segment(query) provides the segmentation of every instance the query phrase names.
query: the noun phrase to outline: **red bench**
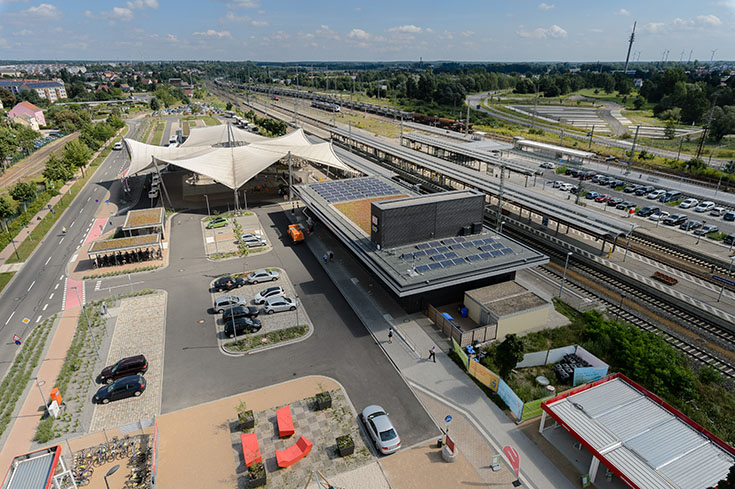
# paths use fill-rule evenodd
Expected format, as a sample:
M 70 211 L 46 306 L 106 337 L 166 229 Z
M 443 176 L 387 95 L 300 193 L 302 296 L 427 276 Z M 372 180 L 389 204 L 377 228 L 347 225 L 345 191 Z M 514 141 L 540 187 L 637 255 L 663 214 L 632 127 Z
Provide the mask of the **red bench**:
M 246 467 L 250 467 L 254 463 L 258 463 L 262 462 L 262 459 L 257 439 L 257 434 L 253 433 L 249 433 L 245 434 L 241 434 L 242 449 Z
M 290 406 L 288 405 L 281 408 L 276 411 L 277 422 L 279 434 L 279 437 L 283 438 L 292 436 L 295 432 L 293 423 L 291 415 Z
M 295 444 L 283 450 L 276 450 L 276 457 L 278 465 L 281 469 L 287 467 L 293 464 L 307 455 L 313 447 L 313 443 L 301 436 Z

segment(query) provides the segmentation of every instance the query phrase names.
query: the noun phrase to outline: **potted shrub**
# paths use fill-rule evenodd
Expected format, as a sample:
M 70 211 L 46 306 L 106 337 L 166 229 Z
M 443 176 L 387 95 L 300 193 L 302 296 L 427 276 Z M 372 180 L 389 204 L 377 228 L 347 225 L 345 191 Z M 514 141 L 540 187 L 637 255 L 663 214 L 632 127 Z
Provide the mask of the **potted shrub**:
M 354 442 L 350 435 L 348 434 L 336 438 L 336 441 L 339 453 L 341 457 L 345 457 L 354 453 Z
M 254 488 L 262 486 L 266 484 L 267 477 L 265 468 L 263 462 L 259 462 L 251 465 L 248 469 L 248 488 Z
M 241 401 L 236 409 L 238 414 L 238 420 L 240 424 L 240 429 L 243 431 L 254 428 L 255 423 L 254 414 L 252 410 L 248 410 L 244 401 Z
M 316 409 L 319 410 L 330 408 L 332 404 L 332 399 L 330 394 L 327 390 L 316 394 Z

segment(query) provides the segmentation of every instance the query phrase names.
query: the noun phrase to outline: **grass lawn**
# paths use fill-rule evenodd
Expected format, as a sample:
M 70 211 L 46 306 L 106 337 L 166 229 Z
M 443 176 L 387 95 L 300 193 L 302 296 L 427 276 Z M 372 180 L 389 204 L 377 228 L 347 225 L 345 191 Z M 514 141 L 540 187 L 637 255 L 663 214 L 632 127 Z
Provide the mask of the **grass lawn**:
M 182 124 L 182 131 L 183 135 L 188 136 L 190 132 L 190 125 L 188 121 L 183 121 Z
M 219 120 L 211 116 L 204 116 L 200 118 L 200 119 L 204 121 L 204 123 L 208 126 L 217 125 L 221 124 Z
M 664 126 L 664 122 L 654 117 L 652 111 L 648 110 L 622 110 L 622 115 L 628 119 L 635 124 L 640 124 L 646 126 Z M 690 125 L 685 127 L 690 128 Z M 681 128 L 683 126 L 676 126 Z
M 0 292 L 2 291 L 7 284 L 12 278 L 15 273 L 16 272 L 7 272 L 3 273 L 0 273 Z
M 355 201 L 334 204 L 334 206 L 354 223 L 368 234 L 370 234 L 370 215 L 371 203 L 376 201 L 396 199 L 406 197 L 406 195 L 398 195 L 394 196 L 390 196 L 377 198 L 366 199 Z
M 626 96 L 621 95 L 616 91 L 608 94 L 604 90 L 591 88 L 583 89 L 573 93 L 576 94 L 605 101 L 612 102 L 622 105 L 632 104 L 633 100 L 638 96 L 638 92 L 634 90 Z M 624 96 L 626 100 L 625 104 L 623 100 Z M 595 93 L 596 89 L 598 93 Z
M 159 122 L 156 126 L 153 136 L 151 144 L 158 145 L 160 145 L 162 141 L 164 129 L 165 129 L 165 122 Z
M 151 131 L 156 120 L 152 119 L 148 119 L 147 122 L 147 127 L 145 131 L 144 135 L 142 139 L 142 142 L 146 143 L 148 140 Z
M 353 114 L 352 111 L 346 111 L 337 117 L 342 123 L 347 124 L 351 121 L 353 127 L 363 129 L 379 135 L 394 138 L 400 136 L 400 127 L 392 123 L 365 116 L 360 114 Z

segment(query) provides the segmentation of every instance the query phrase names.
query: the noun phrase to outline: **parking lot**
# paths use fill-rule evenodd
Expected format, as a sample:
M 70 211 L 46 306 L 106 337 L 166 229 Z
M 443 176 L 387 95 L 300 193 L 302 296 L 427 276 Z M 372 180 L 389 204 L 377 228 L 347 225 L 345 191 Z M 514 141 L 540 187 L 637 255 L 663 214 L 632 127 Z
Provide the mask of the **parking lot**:
M 230 255 L 237 253 L 243 236 L 248 235 L 256 239 L 249 239 L 253 244 L 248 247 L 249 253 L 264 253 L 272 249 L 267 239 L 256 214 L 249 212 L 243 215 L 235 216 L 228 213 L 227 215 L 206 217 L 201 220 L 202 235 L 204 240 L 204 248 L 206 256 Z M 239 226 L 240 232 L 236 232 Z M 258 243 L 261 238 L 262 242 Z
M 216 291 L 212 288 L 215 281 L 210 282 L 210 287 L 212 298 L 212 306 L 216 303 L 217 299 L 228 296 L 240 297 L 246 305 L 257 307 L 258 311 L 257 319 L 262 326 L 260 330 L 251 334 L 262 334 L 300 325 L 305 325 L 310 329 L 314 328 L 300 300 L 297 300 L 298 304 L 294 311 L 275 312 L 270 315 L 263 310 L 263 304 L 256 304 L 254 298 L 258 293 L 272 287 L 282 287 L 284 296 L 290 298 L 297 298 L 296 292 L 285 270 L 276 268 L 267 270 L 275 270 L 279 275 L 278 280 L 259 283 L 249 284 L 227 291 Z M 216 338 L 223 352 L 228 353 L 224 345 L 233 340 L 232 336 L 226 335 L 224 330 L 225 324 L 223 318 L 227 313 L 221 314 L 216 312 L 213 306 L 210 311 L 215 327 Z M 244 277 L 257 270 L 249 270 L 244 273 L 232 275 L 233 278 Z M 238 339 L 246 335 L 238 335 Z

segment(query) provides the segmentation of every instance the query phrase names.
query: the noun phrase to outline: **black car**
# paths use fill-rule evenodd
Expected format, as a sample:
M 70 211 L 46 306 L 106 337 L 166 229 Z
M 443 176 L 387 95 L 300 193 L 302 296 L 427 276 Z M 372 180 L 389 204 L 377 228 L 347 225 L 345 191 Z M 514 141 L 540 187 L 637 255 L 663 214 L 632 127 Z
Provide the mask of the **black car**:
M 105 367 L 98 376 L 96 382 L 102 384 L 110 384 L 117 379 L 137 374 L 144 374 L 148 368 L 148 363 L 144 355 L 137 355 L 135 356 L 127 357 L 120 360 L 113 365 Z
M 259 307 L 251 306 L 237 306 L 229 309 L 224 310 L 223 315 L 223 319 L 225 322 L 229 321 L 233 318 L 238 318 L 243 317 L 250 318 L 254 318 L 258 316 L 260 311 Z
M 247 282 L 242 278 L 236 278 L 227 276 L 229 277 L 223 277 L 219 279 L 214 282 L 213 287 L 215 292 L 222 291 L 228 291 L 244 286 Z
M 632 193 L 636 191 L 636 190 L 641 186 L 636 184 L 632 184 L 627 186 L 623 189 L 624 194 L 625 193 Z
M 610 199 L 607 201 L 607 206 L 617 206 L 617 205 L 622 203 L 623 201 L 623 199 L 619 197 L 615 197 Z
M 625 185 L 625 182 L 621 180 L 615 179 L 609 183 L 611 188 L 617 188 Z
M 699 221 L 693 220 L 684 223 L 680 225 L 680 229 L 687 231 L 691 231 L 696 230 L 702 227 L 703 223 Z
M 665 225 L 674 226 L 683 224 L 688 220 L 688 216 L 681 214 L 674 214 L 661 221 Z
M 262 326 L 261 322 L 257 319 L 252 319 L 244 317 L 238 317 L 228 320 L 225 324 L 224 331 L 225 335 L 230 338 L 239 335 L 256 332 L 260 330 Z
M 616 205 L 616 209 L 625 210 L 636 207 L 636 203 L 629 201 L 624 201 Z
M 647 206 L 638 210 L 637 215 L 641 216 L 642 217 L 647 217 L 653 214 L 657 214 L 660 213 L 660 208 L 655 206 Z
M 109 402 L 134 396 L 138 397 L 146 390 L 146 382 L 143 376 L 139 375 L 133 375 L 115 380 L 112 384 L 101 387 L 93 397 L 93 402 L 99 404 L 108 404 Z
M 731 233 L 733 234 L 729 234 L 724 238 L 723 243 L 727 245 L 733 245 L 731 244 L 735 243 L 735 233 Z
M 650 193 L 654 190 L 655 190 L 655 187 L 651 186 L 641 186 L 635 190 L 635 195 L 637 196 L 641 196 L 646 195 Z

